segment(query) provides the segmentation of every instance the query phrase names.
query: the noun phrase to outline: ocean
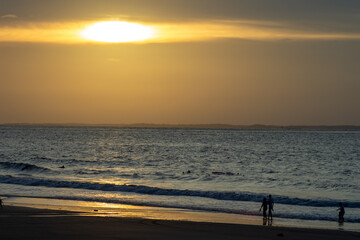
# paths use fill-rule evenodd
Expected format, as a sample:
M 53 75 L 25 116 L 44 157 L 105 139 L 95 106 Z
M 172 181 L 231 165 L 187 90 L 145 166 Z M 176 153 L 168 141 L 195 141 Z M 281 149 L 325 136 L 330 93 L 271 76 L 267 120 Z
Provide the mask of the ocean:
M 263 198 L 271 194 L 274 200 L 274 218 L 308 221 L 337 222 L 337 210 L 339 201 L 345 204 L 345 224 L 349 223 L 360 230 L 360 131 L 297 130 L 275 129 L 199 129 L 165 128 L 82 127 L 54 126 L 0 126 L 0 196 L 5 198 L 24 197 L 83 201 L 167 208 L 177 208 L 198 211 L 261 217 L 259 210 Z

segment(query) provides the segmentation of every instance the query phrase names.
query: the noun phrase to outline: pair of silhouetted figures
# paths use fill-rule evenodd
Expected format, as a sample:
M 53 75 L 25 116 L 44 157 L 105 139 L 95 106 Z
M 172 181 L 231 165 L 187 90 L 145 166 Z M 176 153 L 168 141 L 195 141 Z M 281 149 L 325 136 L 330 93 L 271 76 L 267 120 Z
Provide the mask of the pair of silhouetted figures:
M 271 195 L 270 194 L 267 200 L 265 196 L 263 199 L 262 204 L 259 211 L 263 210 L 263 218 L 265 219 L 270 218 L 268 219 L 272 220 L 272 214 L 274 203 L 274 202 Z M 267 213 L 267 209 L 268 211 L 268 216 Z

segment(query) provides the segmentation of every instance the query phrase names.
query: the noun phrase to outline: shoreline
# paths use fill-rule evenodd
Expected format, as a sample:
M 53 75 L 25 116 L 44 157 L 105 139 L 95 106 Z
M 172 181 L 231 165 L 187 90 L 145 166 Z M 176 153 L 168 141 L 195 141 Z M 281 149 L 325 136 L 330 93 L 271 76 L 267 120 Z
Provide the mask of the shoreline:
M 103 217 L 126 218 L 133 218 L 157 220 L 172 221 L 179 221 L 205 223 L 234 224 L 237 225 L 248 225 L 266 227 L 278 227 L 302 229 L 323 230 L 336 230 L 354 232 L 360 232 L 356 223 L 347 223 L 341 224 L 334 222 L 311 220 L 287 219 L 277 218 L 275 215 L 273 221 L 264 221 L 260 215 L 256 216 L 214 212 L 200 211 L 177 208 L 167 208 L 129 205 L 98 202 L 92 202 L 54 199 L 21 197 L 10 197 L 5 200 L 5 209 L 8 207 L 15 208 L 20 207 L 28 209 L 32 209 L 36 212 L 40 211 L 44 214 L 48 212 L 64 213 L 63 215 L 79 216 L 86 217 Z
M 104 239 L 209 239 L 268 239 L 279 239 L 279 237 L 285 237 L 288 239 L 360 239 L 360 232 L 345 231 L 337 230 L 315 229 L 273 226 L 264 226 L 241 224 L 217 223 L 151 219 L 134 217 L 94 216 L 87 216 L 80 213 L 63 210 L 54 210 L 16 206 L 12 205 L 5 205 L 0 212 L 0 222 L 2 230 L 1 234 L 4 239 Z

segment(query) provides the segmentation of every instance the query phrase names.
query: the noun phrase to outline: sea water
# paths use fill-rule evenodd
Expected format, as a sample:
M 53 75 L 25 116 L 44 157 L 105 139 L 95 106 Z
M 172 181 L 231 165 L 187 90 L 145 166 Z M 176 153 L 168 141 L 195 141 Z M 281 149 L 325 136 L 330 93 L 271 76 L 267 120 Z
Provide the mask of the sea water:
M 310 221 L 337 221 L 338 202 L 343 202 L 346 207 L 345 221 L 360 228 L 360 131 L 331 131 L 268 129 L 202 129 L 156 128 L 88 127 L 4 126 L 0 126 L 0 196 L 15 197 L 29 197 L 111 203 L 167 208 L 178 208 L 190 210 L 258 216 L 262 198 L 272 194 L 275 203 L 274 208 L 274 218 Z

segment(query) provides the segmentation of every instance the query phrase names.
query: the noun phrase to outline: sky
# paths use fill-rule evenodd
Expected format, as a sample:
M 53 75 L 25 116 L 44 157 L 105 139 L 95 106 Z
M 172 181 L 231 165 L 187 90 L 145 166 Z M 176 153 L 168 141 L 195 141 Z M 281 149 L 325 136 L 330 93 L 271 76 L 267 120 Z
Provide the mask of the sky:
M 360 125 L 360 0 L 149 0 L 98 0 L 0 0 L 0 123 L 77 123 L 100 124 L 150 123 L 161 124 L 219 124 L 318 125 Z M 153 30 L 153 36 L 140 41 L 109 43 L 85 38 L 82 34 L 85 29 L 96 22 L 118 21 L 140 24 Z M 129 32 L 121 31 L 120 36 L 128 36 Z

